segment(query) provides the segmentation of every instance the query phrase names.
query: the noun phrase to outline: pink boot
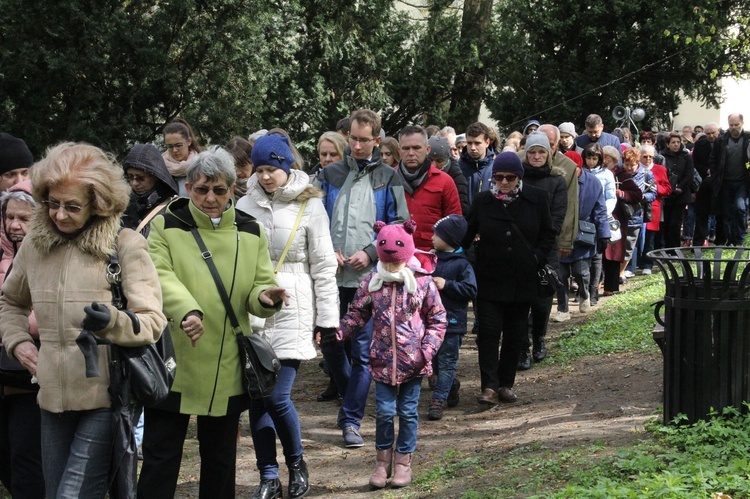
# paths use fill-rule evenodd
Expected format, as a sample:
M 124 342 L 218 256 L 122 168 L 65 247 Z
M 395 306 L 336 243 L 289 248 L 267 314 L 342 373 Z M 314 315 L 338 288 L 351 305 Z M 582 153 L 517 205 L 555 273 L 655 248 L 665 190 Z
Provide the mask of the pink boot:
M 392 448 L 382 450 L 377 450 L 377 460 L 375 469 L 370 478 L 369 483 L 373 488 L 380 489 L 385 487 L 387 483 L 387 479 L 391 477 L 392 467 L 393 452 Z
M 412 454 L 403 454 L 396 451 L 394 460 L 395 464 L 395 473 L 392 482 L 392 487 L 403 487 L 407 486 L 411 483 L 412 479 L 411 460 Z

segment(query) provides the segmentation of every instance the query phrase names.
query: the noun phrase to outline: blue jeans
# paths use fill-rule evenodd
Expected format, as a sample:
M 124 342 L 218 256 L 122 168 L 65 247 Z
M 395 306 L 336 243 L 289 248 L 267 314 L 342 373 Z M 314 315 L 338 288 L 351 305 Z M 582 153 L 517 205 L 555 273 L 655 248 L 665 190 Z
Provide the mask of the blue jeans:
M 265 398 L 251 400 L 250 419 L 252 437 L 256 456 L 257 464 L 262 480 L 279 478 L 276 448 L 276 438 L 277 434 L 282 445 L 285 461 L 289 465 L 296 463 L 303 455 L 300 424 L 297 411 L 291 399 L 291 391 L 300 364 L 300 360 L 282 360 L 278 379 L 271 395 Z
M 747 198 L 748 194 L 747 185 L 744 180 L 738 181 L 724 180 L 721 189 L 720 199 L 723 217 L 724 234 L 728 244 L 737 245 L 743 245 L 745 236 L 747 229 Z
M 638 262 L 642 260 L 644 255 L 646 234 L 647 229 L 644 222 L 640 228 L 638 236 L 636 242 L 635 247 L 632 254 L 631 259 L 625 269 L 635 274 L 638 267 Z
M 432 363 L 437 377 L 437 381 L 432 396 L 432 400 L 438 400 L 442 403 L 446 402 L 448 395 L 453 384 L 461 345 L 462 345 L 463 335 L 454 333 L 446 333 L 443 342 L 440 347 L 436 356 L 436 361 Z
M 394 418 L 397 414 L 399 418 L 399 426 L 398 435 L 395 440 L 396 452 L 404 454 L 413 453 L 416 448 L 418 428 L 418 406 L 421 390 L 422 377 L 415 377 L 397 386 L 392 386 L 376 381 L 375 395 L 376 409 L 376 450 L 382 450 L 391 449 L 394 444 Z
M 42 463 L 47 497 L 56 498 L 104 498 L 108 488 L 108 478 L 113 438 L 113 418 L 111 408 L 83 411 L 69 411 L 57 414 L 41 410 L 41 433 Z
M 343 342 L 337 342 L 332 345 L 320 346 L 330 372 L 339 390 L 343 395 L 342 405 L 338 417 L 338 425 L 342 430 L 347 426 L 352 426 L 359 429 L 361 420 L 363 419 L 370 385 L 371 377 L 369 369 L 369 358 L 373 324 L 371 319 L 363 329 L 351 337 L 351 360 L 347 357 Z M 347 307 L 356 292 L 356 288 L 343 288 L 339 288 L 341 312 L 342 316 L 346 313 Z
M 557 298 L 558 304 L 556 309 L 560 312 L 569 312 L 569 288 L 567 284 L 569 277 L 572 275 L 578 285 L 578 293 L 581 303 L 588 302 L 590 297 L 589 293 L 590 283 L 590 273 L 591 259 L 587 258 L 570 262 L 561 262 L 559 268 L 560 271 L 559 276 L 564 285 L 557 290 Z

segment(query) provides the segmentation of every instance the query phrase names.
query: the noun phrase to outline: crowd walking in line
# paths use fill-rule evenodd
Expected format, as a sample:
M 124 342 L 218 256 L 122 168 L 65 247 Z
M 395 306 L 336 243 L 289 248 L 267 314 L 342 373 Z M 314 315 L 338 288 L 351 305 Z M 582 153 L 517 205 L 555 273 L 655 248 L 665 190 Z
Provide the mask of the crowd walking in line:
M 465 128 L 408 125 L 390 137 L 375 110 L 357 109 L 317 140 L 317 162 L 308 167 L 286 130 L 275 128 L 229 138 L 225 146 L 202 146 L 190 123 L 180 118 L 165 124 L 160 144 L 133 144 L 120 164 L 112 154 L 87 143 L 52 144 L 37 162 L 22 139 L 0 132 L 0 481 L 14 498 L 175 497 L 189 421 L 197 421 L 201 498 L 234 498 L 239 421 L 247 411 L 259 478 L 253 499 L 308 496 L 316 475 L 305 459 L 302 424 L 292 394 L 301 363 L 319 359 L 329 385 L 317 400 L 331 405 L 330 427 L 340 430 L 340 444 L 351 449 L 374 446 L 371 488 L 405 487 L 411 484 L 420 423 L 438 421 L 459 404 L 499 405 L 517 402 L 516 375 L 551 356 L 545 339 L 549 322 L 569 322 L 573 305 L 581 315 L 597 309 L 601 297 L 627 291 L 628 279 L 653 272 L 650 250 L 685 246 L 744 245 L 750 180 L 750 139 L 741 113 L 729 115 L 726 132 L 715 122 L 678 131 L 632 133 L 628 128 L 605 131 L 601 117 L 591 113 L 579 129 L 571 121 L 556 125 L 535 120 L 505 137 L 480 121 Z M 112 366 L 118 349 L 153 346 L 170 337 L 178 369 L 162 400 L 153 404 L 119 398 Z M 259 335 L 274 353 L 275 385 L 261 396 L 250 395 L 239 335 Z M 466 335 L 477 344 L 479 392 L 468 398 L 455 371 Z M 374 385 L 375 442 L 366 443 L 361 431 L 372 381 Z M 557 274 L 561 284 L 547 293 L 538 276 Z M 281 482 L 277 440 L 281 446 L 289 482 Z M 114 257 L 126 307 L 112 282 Z M 139 452 L 113 452 L 122 438 Z M 418 414 L 420 397 L 429 401 L 427 414 Z M 144 461 L 137 476 L 135 459 Z M 117 426 L 123 416 L 132 424 Z

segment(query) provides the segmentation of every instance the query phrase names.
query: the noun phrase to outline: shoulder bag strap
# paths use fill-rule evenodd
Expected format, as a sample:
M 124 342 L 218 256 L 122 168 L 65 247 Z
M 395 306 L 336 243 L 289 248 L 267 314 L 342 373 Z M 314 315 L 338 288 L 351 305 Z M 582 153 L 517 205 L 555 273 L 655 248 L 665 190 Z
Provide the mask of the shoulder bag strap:
M 198 231 L 197 227 L 192 227 L 191 231 L 201 251 L 201 255 L 208 266 L 214 280 L 232 326 L 235 334 L 242 334 L 238 319 L 235 314 L 228 295 L 227 294 L 219 273 L 213 261 L 211 252 L 207 248 L 203 240 Z
M 532 255 L 534 254 L 533 250 L 530 244 L 516 224 L 515 222 L 511 222 L 511 224 L 514 230 L 522 241 L 532 253 Z
M 297 231 L 305 208 L 308 200 L 306 198 L 302 203 L 298 212 L 295 222 L 288 240 L 284 249 L 279 259 L 275 269 L 274 274 L 278 273 L 287 255 Z
M 136 232 L 140 233 L 143 229 L 163 208 L 177 196 L 173 196 L 167 199 L 166 199 L 161 203 L 151 210 L 143 220 L 139 224 L 135 230 Z

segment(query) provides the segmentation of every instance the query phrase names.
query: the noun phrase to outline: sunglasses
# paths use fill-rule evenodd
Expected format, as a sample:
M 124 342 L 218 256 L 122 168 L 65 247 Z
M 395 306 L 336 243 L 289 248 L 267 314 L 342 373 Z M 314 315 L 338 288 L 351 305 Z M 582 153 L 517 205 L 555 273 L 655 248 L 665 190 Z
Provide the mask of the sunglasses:
M 501 181 L 505 180 L 510 183 L 515 181 L 518 179 L 518 175 L 512 174 L 493 174 L 493 179 L 498 182 L 503 182 Z
M 142 175 L 127 174 L 125 177 L 128 182 L 134 182 L 141 183 L 145 181 L 146 177 Z
M 229 190 L 227 187 L 219 186 L 215 186 L 211 188 L 204 186 L 196 186 L 192 187 L 192 191 L 199 195 L 204 196 L 211 192 L 212 192 L 217 196 L 222 196 L 226 195 Z
M 85 204 L 81 206 L 73 204 L 62 204 L 54 201 L 48 200 L 43 200 L 42 202 L 49 210 L 56 211 L 62 209 L 69 213 L 76 214 L 81 212 L 84 207 L 88 206 L 91 202 Z

